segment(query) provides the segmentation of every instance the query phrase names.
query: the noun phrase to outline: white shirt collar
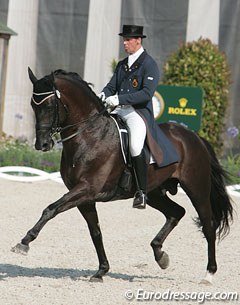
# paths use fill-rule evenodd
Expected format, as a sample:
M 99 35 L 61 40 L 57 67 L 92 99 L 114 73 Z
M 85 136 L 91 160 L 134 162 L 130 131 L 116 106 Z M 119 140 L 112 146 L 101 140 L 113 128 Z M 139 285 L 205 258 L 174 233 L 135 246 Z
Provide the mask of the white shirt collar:
M 133 54 L 129 55 L 128 58 L 128 67 L 130 68 L 132 65 L 144 51 L 144 49 L 141 45 L 141 48 Z

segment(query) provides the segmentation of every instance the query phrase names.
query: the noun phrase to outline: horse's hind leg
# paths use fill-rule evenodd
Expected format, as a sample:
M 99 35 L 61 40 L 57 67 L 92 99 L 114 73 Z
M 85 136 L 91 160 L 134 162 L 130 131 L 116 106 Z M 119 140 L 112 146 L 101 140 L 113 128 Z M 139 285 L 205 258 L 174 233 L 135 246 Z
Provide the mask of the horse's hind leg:
M 209 199 L 204 198 L 198 199 L 192 197 L 194 196 L 189 196 L 198 214 L 202 228 L 202 231 L 207 241 L 208 247 L 208 257 L 207 272 L 205 277 L 201 282 L 201 283 L 206 284 L 211 284 L 212 282 L 212 277 L 217 270 L 216 256 L 215 252 L 216 232 L 216 226 L 212 216 L 211 204 Z
M 97 253 L 99 262 L 99 270 L 91 277 L 90 281 L 102 281 L 102 277 L 107 273 L 109 269 L 109 265 L 105 252 L 102 239 L 102 236 L 98 220 L 98 217 L 95 205 L 95 203 L 91 204 L 86 204 L 78 207 L 79 210 L 83 216 L 86 221 L 87 222 L 91 237 Z
M 166 218 L 166 222 L 162 228 L 152 241 L 151 246 L 153 250 L 155 259 L 158 264 L 162 269 L 166 269 L 169 264 L 169 260 L 168 256 L 165 252 L 161 250 L 163 243 L 174 227 L 178 224 L 179 220 L 183 217 L 185 213 L 185 209 L 183 208 L 173 201 L 165 194 L 159 189 L 155 189 L 155 190 L 149 193 L 148 196 L 149 200 L 148 204 L 152 207 L 160 211 L 164 214 Z

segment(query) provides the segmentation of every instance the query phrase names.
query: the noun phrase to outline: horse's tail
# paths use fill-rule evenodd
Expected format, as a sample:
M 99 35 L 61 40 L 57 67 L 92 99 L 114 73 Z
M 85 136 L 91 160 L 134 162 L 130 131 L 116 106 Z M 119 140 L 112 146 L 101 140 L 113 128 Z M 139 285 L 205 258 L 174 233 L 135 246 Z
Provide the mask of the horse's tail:
M 230 225 L 233 220 L 233 209 L 230 198 L 226 190 L 225 181 L 228 181 L 228 175 L 226 171 L 222 168 L 217 158 L 213 148 L 207 140 L 203 138 L 201 138 L 205 145 L 209 153 L 211 161 L 211 189 L 210 198 L 213 215 L 216 225 L 216 229 L 218 229 L 217 235 L 219 239 L 225 237 L 229 233 L 230 229 Z

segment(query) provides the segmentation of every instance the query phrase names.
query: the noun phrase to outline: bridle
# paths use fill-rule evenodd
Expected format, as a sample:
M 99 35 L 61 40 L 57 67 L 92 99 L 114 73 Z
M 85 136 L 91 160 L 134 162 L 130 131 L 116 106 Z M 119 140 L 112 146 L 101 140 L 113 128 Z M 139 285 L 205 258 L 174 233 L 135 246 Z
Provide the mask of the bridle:
M 39 93 L 33 92 L 32 101 L 34 104 L 38 106 L 42 104 L 48 100 L 52 97 L 55 96 L 54 103 L 54 115 L 53 119 L 52 124 L 36 124 L 36 131 L 38 132 L 44 129 L 52 130 L 50 134 L 51 138 L 56 134 L 60 132 L 62 128 L 60 127 L 59 108 L 59 102 L 61 102 L 63 106 L 67 114 L 67 107 L 66 105 L 62 103 L 61 98 L 61 96 L 60 91 L 54 88 L 54 90 L 46 92 Z M 36 101 L 36 97 L 35 99 L 34 96 L 39 97 L 44 96 L 46 96 L 39 100 L 41 101 Z
M 60 125 L 59 104 L 59 102 L 62 104 L 64 109 L 66 113 L 67 116 L 68 114 L 68 110 L 67 105 L 64 104 L 61 99 L 61 95 L 60 91 L 55 88 L 51 91 L 39 93 L 33 92 L 32 101 L 36 106 L 38 106 L 42 104 L 48 100 L 52 97 L 55 96 L 54 103 L 55 101 L 54 114 L 52 124 L 36 124 L 36 132 L 38 132 L 44 129 L 52 130 L 51 131 L 50 136 L 51 138 L 59 133 L 61 133 L 66 130 L 79 125 L 86 122 L 89 123 L 83 128 L 78 128 L 78 130 L 72 134 L 67 137 L 60 140 L 57 140 L 57 143 L 61 143 L 71 139 L 78 135 L 79 134 L 88 127 L 89 124 L 91 123 L 101 115 L 106 112 L 108 113 L 105 107 L 104 107 L 102 111 L 96 113 L 90 117 L 79 122 L 62 127 Z M 35 96 L 45 96 L 39 102 L 33 97 Z
M 60 92 L 57 90 L 53 91 L 52 91 L 40 93 L 33 92 L 32 100 L 37 106 L 41 104 L 51 97 L 55 95 L 60 99 Z M 33 96 L 35 95 L 38 96 L 44 95 L 48 95 L 39 102 L 36 101 Z

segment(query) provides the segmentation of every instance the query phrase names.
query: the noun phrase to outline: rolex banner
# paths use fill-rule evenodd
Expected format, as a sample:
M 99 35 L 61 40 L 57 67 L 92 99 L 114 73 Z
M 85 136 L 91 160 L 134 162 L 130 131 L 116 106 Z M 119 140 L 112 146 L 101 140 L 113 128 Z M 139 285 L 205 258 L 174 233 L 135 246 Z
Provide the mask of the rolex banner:
M 202 111 L 203 101 L 203 92 L 202 88 L 198 87 L 191 87 L 169 86 L 159 85 L 154 95 L 153 100 L 153 104 L 155 120 L 159 123 L 168 122 L 175 122 L 179 123 L 192 130 L 198 132 L 201 126 Z

